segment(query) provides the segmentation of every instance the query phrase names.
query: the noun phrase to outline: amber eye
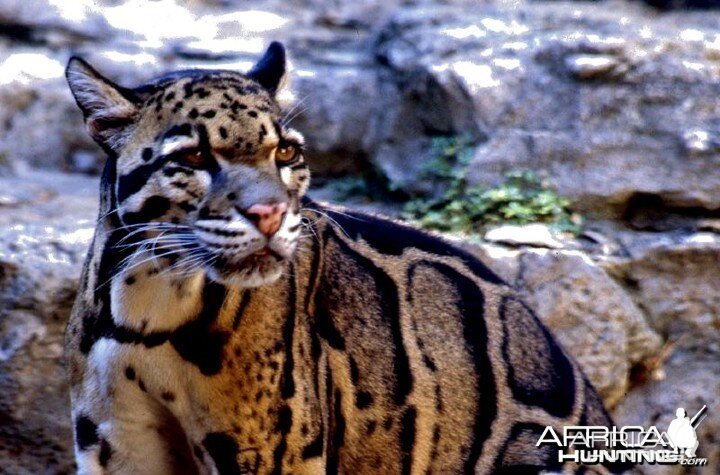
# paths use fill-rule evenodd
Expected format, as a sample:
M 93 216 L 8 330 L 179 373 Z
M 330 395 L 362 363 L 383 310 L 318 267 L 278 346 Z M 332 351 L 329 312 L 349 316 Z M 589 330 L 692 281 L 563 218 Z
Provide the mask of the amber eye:
M 173 157 L 178 163 L 192 167 L 199 167 L 203 165 L 205 161 L 203 154 L 199 151 L 187 151 L 178 153 L 176 157 Z
M 296 146 L 288 144 L 278 147 L 275 151 L 275 158 L 277 162 L 283 163 L 287 163 L 292 161 L 296 158 L 298 151 Z

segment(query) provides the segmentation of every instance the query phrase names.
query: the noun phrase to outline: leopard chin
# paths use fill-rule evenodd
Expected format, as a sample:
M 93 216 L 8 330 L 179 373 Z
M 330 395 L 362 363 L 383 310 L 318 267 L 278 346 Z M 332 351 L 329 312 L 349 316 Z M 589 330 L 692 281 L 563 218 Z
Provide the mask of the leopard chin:
M 206 268 L 209 277 L 219 283 L 230 286 L 244 288 L 253 288 L 276 282 L 282 274 L 288 260 L 279 254 L 266 248 L 243 258 L 237 262 L 229 262 L 223 259 L 216 263 L 208 264 Z

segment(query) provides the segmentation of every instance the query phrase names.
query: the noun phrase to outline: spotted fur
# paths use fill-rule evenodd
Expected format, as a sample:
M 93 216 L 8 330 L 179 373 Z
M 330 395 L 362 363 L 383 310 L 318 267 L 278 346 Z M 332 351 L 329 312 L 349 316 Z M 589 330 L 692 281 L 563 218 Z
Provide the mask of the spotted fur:
M 498 277 L 476 259 L 437 238 L 381 218 L 319 205 L 303 198 L 309 183 L 300 134 L 286 126 L 274 97 L 285 75 L 284 49 L 275 42 L 248 74 L 225 71 L 180 71 L 133 90 L 115 85 L 77 57 L 70 61 L 66 74 L 90 132 L 109 155 L 102 179 L 100 215 L 66 336 L 79 473 L 223 473 L 354 473 L 535 473 L 541 470 L 575 470 L 574 466 L 559 464 L 553 451 L 534 446 L 545 425 L 611 424 L 596 393 L 534 315 Z M 288 205 L 277 231 L 266 235 L 248 211 L 256 202 Z

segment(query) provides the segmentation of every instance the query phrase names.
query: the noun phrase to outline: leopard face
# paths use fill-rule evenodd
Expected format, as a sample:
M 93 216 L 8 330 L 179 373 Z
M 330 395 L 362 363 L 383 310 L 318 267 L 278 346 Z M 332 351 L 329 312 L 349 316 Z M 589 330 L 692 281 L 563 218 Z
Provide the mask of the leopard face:
M 285 53 L 280 43 L 274 43 L 248 74 L 227 71 L 197 70 L 174 73 L 139 88 L 127 89 L 110 82 L 82 60 L 75 58 L 68 64 L 67 77 L 76 100 L 84 114 L 89 133 L 109 154 L 111 173 L 106 172 L 106 194 L 118 226 L 128 234 L 122 245 L 137 244 L 127 265 L 159 261 L 176 272 L 187 273 L 202 269 L 214 280 L 245 287 L 259 286 L 277 279 L 296 248 L 301 229 L 300 200 L 308 188 L 309 174 L 303 155 L 303 138 L 298 132 L 285 126 L 275 96 L 285 73 Z

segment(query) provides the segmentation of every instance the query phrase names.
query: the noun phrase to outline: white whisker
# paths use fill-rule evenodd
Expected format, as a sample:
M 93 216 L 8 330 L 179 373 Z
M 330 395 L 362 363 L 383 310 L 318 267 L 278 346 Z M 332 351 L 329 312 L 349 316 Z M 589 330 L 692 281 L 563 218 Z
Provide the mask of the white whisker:
M 282 125 L 286 127 L 288 126 L 290 122 L 287 118 L 301 106 L 305 103 L 310 96 L 309 93 L 292 105 L 288 111 L 283 114 L 283 118 L 281 120 Z
M 308 110 L 309 110 L 309 107 L 304 107 L 300 109 L 299 109 L 290 117 L 285 118 L 283 124 L 286 127 L 290 126 L 291 123 L 298 117 L 304 113 Z
M 342 226 L 334 219 L 327 213 L 316 209 L 309 209 L 309 211 L 314 212 L 322 216 L 340 229 L 346 237 L 350 237 L 349 236 Z M 350 218 L 354 218 L 355 217 L 351 216 L 343 214 L 345 216 L 346 216 Z M 337 214 L 341 214 L 343 213 L 339 213 Z M 334 209 L 333 212 L 335 212 Z

